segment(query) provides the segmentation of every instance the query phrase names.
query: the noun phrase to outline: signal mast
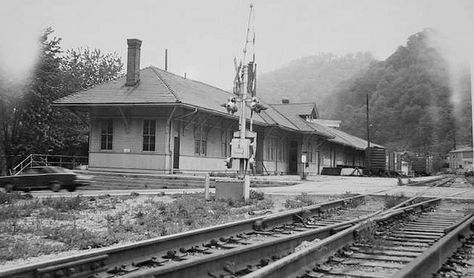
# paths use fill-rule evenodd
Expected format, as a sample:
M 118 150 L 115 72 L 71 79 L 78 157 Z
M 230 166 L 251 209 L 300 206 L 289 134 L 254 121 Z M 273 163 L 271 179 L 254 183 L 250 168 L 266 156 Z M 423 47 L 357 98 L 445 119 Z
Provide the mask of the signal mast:
M 239 126 L 239 130 L 234 132 L 231 144 L 231 156 L 225 159 L 227 168 L 232 168 L 232 164 L 233 160 L 239 160 L 239 165 L 238 178 L 243 181 L 243 193 L 245 201 L 249 198 L 250 178 L 248 174 L 249 165 L 252 169 L 255 165 L 255 159 L 257 139 L 257 134 L 253 130 L 253 114 L 268 109 L 261 104 L 256 96 L 256 74 L 255 51 L 255 40 L 254 15 L 253 4 L 250 4 L 250 9 L 247 27 L 246 39 L 243 50 L 243 57 L 239 64 L 234 57 L 234 64 L 236 72 L 234 83 L 233 92 L 235 96 L 229 98 L 227 103 L 221 106 L 226 107 L 228 113 L 234 114 L 238 111 L 240 105 Z M 250 42 L 252 43 L 252 60 L 246 64 L 247 47 Z M 250 122 L 249 130 L 247 130 L 247 120 L 251 121 Z M 247 107 L 251 111 L 248 119 L 247 112 Z M 251 29 L 253 37 L 249 40 Z

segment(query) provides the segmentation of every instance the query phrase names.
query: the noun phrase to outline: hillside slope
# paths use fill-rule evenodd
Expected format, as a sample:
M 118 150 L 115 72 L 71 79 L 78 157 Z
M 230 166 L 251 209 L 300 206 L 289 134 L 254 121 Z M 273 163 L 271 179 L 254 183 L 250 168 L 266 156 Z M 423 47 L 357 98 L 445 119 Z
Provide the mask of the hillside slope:
M 364 53 L 350 54 L 343 56 L 338 56 L 327 53 L 323 53 L 318 55 L 300 58 L 281 68 L 274 71 L 262 74 L 258 78 L 258 95 L 268 103 L 280 103 L 282 98 L 287 98 L 292 102 L 316 102 L 321 105 L 321 99 L 324 99 L 332 93 L 342 81 L 346 80 L 358 73 L 364 72 L 370 64 L 375 62 L 374 57 L 369 53 Z
M 456 145 L 469 144 L 471 131 L 469 71 L 466 65 L 460 70 L 460 75 L 456 77 L 451 74 L 449 61 L 444 58 L 433 43 L 437 34 L 433 31 L 428 29 L 409 37 L 406 46 L 401 46 L 386 60 L 372 64 L 365 74 L 353 78 L 334 94 L 332 98 L 333 103 L 331 117 L 343 120 L 342 129 L 358 136 L 365 137 L 366 115 L 366 93 L 369 97 L 371 133 L 371 139 L 392 149 L 402 150 L 407 149 L 423 153 L 443 153 L 448 151 Z M 452 97 L 455 92 L 458 98 L 455 102 Z M 457 82 L 456 86 L 452 86 L 456 78 Z

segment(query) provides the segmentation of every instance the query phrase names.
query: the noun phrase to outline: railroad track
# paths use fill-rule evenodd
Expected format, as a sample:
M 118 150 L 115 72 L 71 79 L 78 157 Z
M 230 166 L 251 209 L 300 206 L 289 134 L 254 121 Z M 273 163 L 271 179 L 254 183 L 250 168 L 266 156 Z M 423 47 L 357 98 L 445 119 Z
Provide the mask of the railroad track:
M 451 175 L 444 175 L 442 176 L 437 178 L 424 181 L 412 182 L 405 185 L 410 186 L 421 186 L 440 187 L 447 187 L 451 186 L 455 179 L 455 177 Z
M 431 277 L 457 248 L 462 245 L 462 241 L 472 235 L 473 215 L 460 212 L 453 212 L 447 207 L 440 207 L 434 210 L 421 207 L 416 208 L 422 213 L 415 214 L 408 208 L 414 208 L 414 204 L 402 208 L 394 209 L 374 219 L 361 223 L 294 253 L 280 260 L 259 269 L 244 277 L 249 278 L 276 277 L 323 278 L 344 277 L 375 278 L 387 277 L 398 278 Z
M 190 262 L 194 263 L 201 260 L 210 261 L 213 257 L 225 254 L 230 254 L 243 247 L 254 247 L 263 242 L 299 235 L 317 235 L 321 237 L 327 237 L 344 228 L 356 219 L 362 219 L 373 211 L 360 211 L 351 209 L 365 200 L 366 196 L 358 195 L 353 197 L 337 200 L 280 213 L 187 232 L 143 241 L 125 245 L 100 249 L 81 254 L 4 270 L 0 270 L 0 277 L 38 277 L 43 278 L 66 277 L 100 277 L 133 276 L 139 273 L 152 273 L 175 272 L 176 268 L 185 269 Z
M 108 248 L 80 255 L 22 267 L 0 272 L 0 277 L 39 277 L 43 278 L 68 277 L 161 277 L 236 277 L 254 273 L 284 260 L 297 250 L 301 244 L 318 240 L 322 241 L 345 230 L 358 226 L 363 222 L 377 215 L 394 217 L 409 211 L 418 211 L 438 203 L 439 199 L 417 202 L 414 197 L 387 211 L 372 211 L 352 209 L 367 197 L 361 195 L 354 197 L 325 203 L 287 212 L 174 235 L 113 248 Z M 328 251 L 340 246 L 325 246 Z

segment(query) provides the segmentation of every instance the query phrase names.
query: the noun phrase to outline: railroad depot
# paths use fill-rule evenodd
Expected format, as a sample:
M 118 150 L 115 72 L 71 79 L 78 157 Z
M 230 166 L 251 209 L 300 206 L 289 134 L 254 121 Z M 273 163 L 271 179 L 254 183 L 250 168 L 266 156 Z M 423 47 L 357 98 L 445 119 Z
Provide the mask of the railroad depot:
M 224 161 L 230 154 L 230 144 L 234 132 L 239 129 L 239 111 L 235 114 L 230 114 L 222 105 L 234 94 L 204 83 L 186 78 L 152 66 L 140 69 L 140 56 L 141 40 L 128 39 L 128 55 L 126 76 L 68 96 L 56 101 L 54 105 L 68 108 L 73 111 L 89 112 L 89 169 L 103 170 L 140 171 L 163 173 L 211 171 L 215 172 L 236 171 L 239 165 L 234 165 L 228 170 Z M 251 126 L 256 135 L 257 143 L 254 171 L 260 174 L 298 174 L 303 171 L 311 175 L 320 174 L 324 167 L 363 167 L 367 141 L 338 130 L 339 122 L 320 119 L 315 103 L 292 103 L 283 100 L 281 104 L 264 104 L 267 109 L 253 115 Z M 370 146 L 381 147 L 372 142 Z

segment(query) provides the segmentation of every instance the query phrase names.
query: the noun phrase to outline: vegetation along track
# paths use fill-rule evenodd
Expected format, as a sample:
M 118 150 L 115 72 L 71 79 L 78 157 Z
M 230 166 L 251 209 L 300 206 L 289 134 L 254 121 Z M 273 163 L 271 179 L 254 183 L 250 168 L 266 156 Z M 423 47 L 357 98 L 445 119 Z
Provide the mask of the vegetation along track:
M 43 278 L 66 277 L 154 276 L 159 275 L 171 277 L 168 273 L 181 273 L 193 265 L 198 265 L 203 261 L 210 261 L 225 254 L 239 253 L 243 249 L 248 251 L 259 245 L 300 235 L 302 240 L 327 237 L 334 233 L 351 225 L 373 212 L 354 209 L 367 198 L 363 194 L 351 197 L 284 212 L 182 233 L 143 241 L 131 244 L 100 249 L 81 254 L 4 270 L 0 270 L 0 277 L 38 277 Z M 208 272 L 214 269 L 210 267 L 202 271 L 206 277 Z M 190 277 L 186 275 L 180 274 L 175 277 Z
M 367 278 L 390 277 L 395 278 L 422 277 L 431 277 L 456 250 L 464 239 L 471 235 L 474 218 L 471 214 L 466 214 L 462 211 L 452 211 L 448 205 L 441 205 L 435 209 L 426 206 L 410 205 L 403 208 L 391 210 L 375 218 L 363 222 L 296 252 L 276 262 L 262 268 L 243 277 L 249 278 L 264 277 L 297 277 L 301 278 L 318 277 L 354 277 Z M 428 202 L 440 202 L 439 198 Z

